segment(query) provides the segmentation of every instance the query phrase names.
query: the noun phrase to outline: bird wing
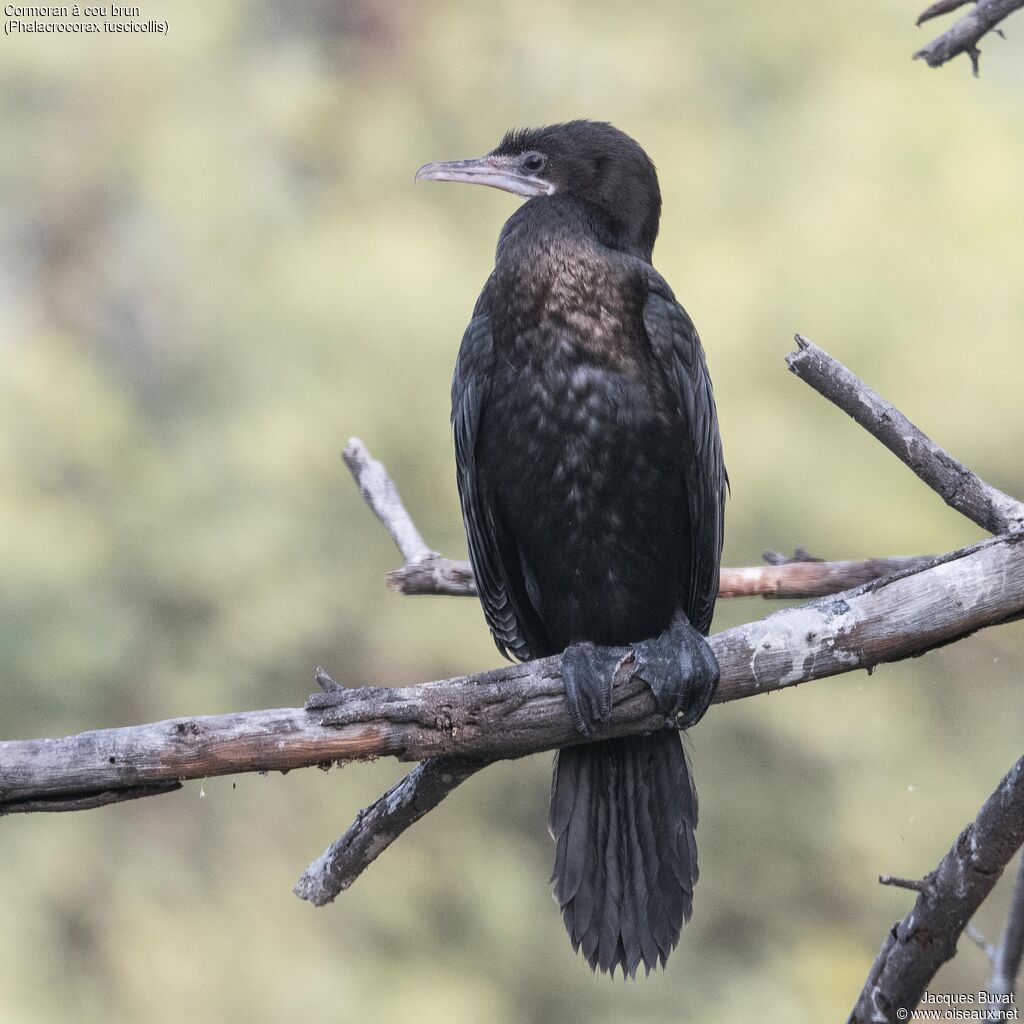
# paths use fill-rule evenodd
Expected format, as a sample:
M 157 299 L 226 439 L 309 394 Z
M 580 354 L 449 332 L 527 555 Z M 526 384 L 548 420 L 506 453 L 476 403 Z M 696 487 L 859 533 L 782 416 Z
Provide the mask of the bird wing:
M 470 556 L 480 600 L 495 643 L 504 655 L 527 660 L 544 652 L 543 629 L 529 600 L 518 551 L 502 525 L 492 497 L 477 467 L 476 452 L 479 427 L 489 396 L 493 347 L 490 318 L 483 310 L 483 294 L 462 340 L 452 384 L 452 422 L 456 457 L 457 481 Z
M 716 408 L 711 383 L 699 337 L 690 317 L 676 299 L 670 287 L 652 268 L 647 267 L 647 294 L 643 311 L 643 320 L 650 343 L 673 392 L 683 419 L 686 436 L 682 439 L 689 522 L 684 590 L 686 597 L 685 611 L 694 628 L 706 634 L 710 626 L 719 585 L 719 572 L 724 529 L 725 494 L 728 480 L 723 460 Z

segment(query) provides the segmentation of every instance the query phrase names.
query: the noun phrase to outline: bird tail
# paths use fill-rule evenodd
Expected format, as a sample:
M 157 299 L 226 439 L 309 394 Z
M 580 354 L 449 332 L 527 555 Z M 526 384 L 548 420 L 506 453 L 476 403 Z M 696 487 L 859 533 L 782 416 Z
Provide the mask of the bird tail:
M 681 739 L 676 731 L 660 731 L 647 736 L 628 737 L 562 749 L 555 758 L 548 829 L 557 844 L 552 886 L 574 949 L 581 952 L 592 969 L 613 973 L 620 966 L 624 976 L 634 977 L 641 962 L 647 972 L 666 961 L 692 911 L 693 888 L 698 878 L 696 843 L 697 798 Z

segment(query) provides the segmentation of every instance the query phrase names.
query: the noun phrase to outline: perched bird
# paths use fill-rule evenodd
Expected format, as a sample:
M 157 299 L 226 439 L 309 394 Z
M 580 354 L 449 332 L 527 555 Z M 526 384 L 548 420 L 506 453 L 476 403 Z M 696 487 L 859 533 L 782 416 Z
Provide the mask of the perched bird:
M 572 942 L 592 968 L 629 975 L 664 964 L 691 912 L 696 871 L 697 800 L 679 733 L 704 713 L 718 683 L 718 665 L 705 639 L 717 595 L 726 480 L 711 384 L 697 330 L 651 262 L 662 200 L 654 164 L 637 142 L 608 123 L 581 121 L 508 133 L 494 151 L 479 159 L 426 164 L 416 179 L 478 183 L 527 198 L 501 230 L 494 269 L 482 290 L 460 348 L 451 392 L 458 485 L 471 559 L 485 616 L 499 650 L 522 661 L 561 652 L 567 700 L 579 734 L 587 737 L 610 712 L 614 672 L 627 669 L 650 685 L 673 730 L 570 746 L 556 755 L 549 824 L 557 848 L 552 883 Z

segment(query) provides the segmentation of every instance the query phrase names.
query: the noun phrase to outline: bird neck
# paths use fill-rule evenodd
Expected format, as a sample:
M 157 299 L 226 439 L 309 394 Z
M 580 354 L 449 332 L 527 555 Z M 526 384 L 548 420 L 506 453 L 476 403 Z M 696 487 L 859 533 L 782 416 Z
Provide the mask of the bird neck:
M 497 252 L 497 263 L 511 259 L 516 261 L 540 259 L 547 252 L 567 246 L 610 249 L 651 263 L 652 237 L 649 242 L 641 237 L 642 225 L 636 226 L 635 231 L 617 224 L 597 206 L 577 197 L 557 195 L 535 197 L 522 205 L 506 222 L 499 237 Z

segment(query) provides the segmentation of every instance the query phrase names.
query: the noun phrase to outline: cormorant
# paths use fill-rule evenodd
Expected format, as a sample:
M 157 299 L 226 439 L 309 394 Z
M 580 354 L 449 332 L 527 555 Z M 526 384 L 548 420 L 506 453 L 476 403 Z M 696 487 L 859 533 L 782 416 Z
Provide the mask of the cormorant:
M 511 132 L 483 158 L 424 165 L 416 178 L 484 184 L 528 198 L 501 229 L 494 269 L 482 290 L 462 341 L 451 389 L 458 486 L 471 559 L 485 616 L 499 650 L 522 661 L 561 652 L 567 699 L 577 730 L 585 737 L 610 713 L 613 675 L 621 667 L 647 681 L 675 729 L 697 722 L 718 686 L 718 665 L 706 641 L 718 588 L 726 481 L 712 387 L 694 323 L 650 263 L 662 206 L 655 166 L 636 141 L 608 123 L 581 121 Z M 556 755 L 548 826 L 557 845 L 552 885 L 573 945 L 593 968 L 630 975 L 664 964 L 691 912 L 696 870 L 697 799 L 678 731 L 572 745 Z

